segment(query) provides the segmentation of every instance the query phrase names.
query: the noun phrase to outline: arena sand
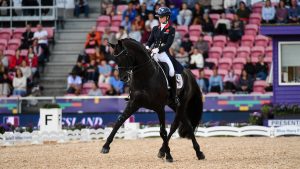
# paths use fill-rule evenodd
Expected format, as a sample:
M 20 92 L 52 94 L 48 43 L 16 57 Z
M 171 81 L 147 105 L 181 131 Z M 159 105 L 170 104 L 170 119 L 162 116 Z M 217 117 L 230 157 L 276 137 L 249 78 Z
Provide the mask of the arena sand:
M 230 168 L 235 168 L 239 169 L 243 168 L 264 169 L 281 169 L 288 168 L 293 169 L 300 168 L 300 137 L 283 137 L 277 138 L 255 137 L 244 137 L 240 138 L 232 137 L 215 137 L 211 138 L 197 138 L 202 150 L 206 156 L 206 160 L 197 160 L 190 140 L 182 139 L 171 139 L 170 144 L 171 152 L 174 159 L 174 163 L 168 163 L 161 159 L 157 158 L 158 150 L 162 142 L 160 138 L 156 138 L 135 140 L 123 140 L 117 139 L 112 143 L 110 153 L 105 155 L 99 153 L 101 147 L 105 141 L 96 141 L 80 143 L 76 142 L 61 144 L 33 145 L 27 145 L 7 147 L 0 147 L 0 168 L 7 169 L 19 169 L 23 168 L 30 169 L 76 169 L 105 168 L 109 169 L 114 168 L 138 169 L 143 168 L 164 168 L 193 169 L 203 168 L 207 169 Z

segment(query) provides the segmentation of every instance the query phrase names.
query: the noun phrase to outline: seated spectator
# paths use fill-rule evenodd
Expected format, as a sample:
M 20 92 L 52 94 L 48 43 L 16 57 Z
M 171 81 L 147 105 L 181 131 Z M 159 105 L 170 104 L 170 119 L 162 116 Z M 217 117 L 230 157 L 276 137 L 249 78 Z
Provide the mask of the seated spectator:
M 176 7 L 174 3 L 171 2 L 170 5 L 171 14 L 170 19 L 172 23 L 177 23 L 177 16 L 178 16 L 180 11 L 179 8 Z
M 129 16 L 125 16 L 125 19 L 121 22 L 121 26 L 124 27 L 124 28 L 126 32 L 130 32 L 131 30 L 131 23 L 129 19 Z
M 176 59 L 182 66 L 187 67 L 188 65 L 189 60 L 189 56 L 187 52 L 185 51 L 183 47 L 180 47 L 179 52 L 175 54 L 175 57 Z
M 226 74 L 223 81 L 224 81 L 224 91 L 233 92 L 237 91 L 236 90 L 236 86 L 238 78 L 236 74 L 235 75 L 233 69 L 230 69 L 228 72 L 228 74 Z
M 221 18 L 219 19 L 218 20 L 215 25 L 215 30 L 216 34 L 223 35 L 228 35 L 228 31 L 230 30 L 231 26 L 231 21 L 228 19 L 226 19 L 225 14 L 224 12 L 222 15 L 221 13 Z
M 34 55 L 33 48 L 31 47 L 29 47 L 28 52 L 28 58 L 27 56 L 29 63 L 29 65 L 31 69 L 32 75 L 34 76 L 38 70 L 38 61 L 39 63 L 38 58 L 38 57 L 35 53 Z
M 104 15 L 110 15 L 113 11 L 113 3 L 112 5 L 113 0 L 104 0 L 100 1 L 101 10 L 101 14 Z
M 132 2 L 129 2 L 128 5 L 127 9 L 123 12 L 122 16 L 122 20 L 125 20 L 126 16 L 128 16 L 128 18 L 131 24 L 131 22 L 133 22 L 137 14 L 137 12 L 134 7 Z
M 198 3 L 202 5 L 204 9 L 205 14 L 206 13 L 209 13 L 209 11 L 211 8 L 211 0 L 198 0 Z
M 198 41 L 194 44 L 194 48 L 198 49 L 198 52 L 202 54 L 205 59 L 208 58 L 209 45 L 207 41 L 204 41 L 204 36 L 202 33 L 199 37 Z
M 272 5 L 272 4 L 270 0 L 266 0 L 265 5 L 264 7 L 263 5 L 262 12 L 262 23 L 275 23 L 275 13 L 276 13 L 275 9 Z
M 241 22 L 236 21 L 235 23 L 234 21 L 231 29 L 228 34 L 230 41 L 235 42 L 236 42 L 240 41 L 243 35 L 243 31 L 240 24 Z
M 75 17 L 77 17 L 78 18 L 82 10 L 86 18 L 89 17 L 89 9 L 88 0 L 76 0 L 75 2 L 75 6 L 74 13 Z
M 251 93 L 252 91 L 253 85 L 253 81 L 251 77 L 249 76 L 245 70 L 243 70 L 240 79 L 239 77 L 239 81 L 237 85 L 237 90 L 242 93 Z
M 23 60 L 27 61 L 25 62 L 28 63 L 28 59 L 26 57 L 22 56 L 20 56 L 20 50 L 16 50 L 15 56 L 12 56 L 10 59 L 9 66 L 9 70 L 13 71 L 16 67 L 20 66 Z
M 23 76 L 27 78 L 25 79 L 31 79 L 32 73 L 31 69 L 27 64 L 25 60 L 23 60 L 19 68 L 22 72 Z
M 205 76 L 203 69 L 199 69 L 199 79 L 196 79 L 196 81 L 202 92 L 207 93 L 208 93 L 209 83 L 209 81 Z
M 2 49 L 0 49 L 0 61 L 4 66 L 5 67 L 7 68 L 9 64 L 8 59 L 6 56 L 5 57 Z
M 252 62 L 251 57 L 248 57 L 246 61 L 247 61 L 245 65 L 244 66 L 244 70 L 246 71 L 247 75 L 251 77 L 251 78 L 255 78 L 255 72 L 256 74 L 255 69 L 255 67 L 253 63 Z
M 188 9 L 187 5 L 186 3 L 182 3 L 182 9 L 180 11 L 178 16 L 177 17 L 177 24 L 180 25 L 184 25 L 189 26 L 191 22 L 192 18 L 192 11 Z
M 99 83 L 109 83 L 109 78 L 111 74 L 112 71 L 112 67 L 111 66 L 107 64 L 106 60 L 102 60 L 100 64 L 99 66 L 98 64 L 99 79 Z
M 67 82 L 67 93 L 70 94 L 74 94 L 79 95 L 81 91 L 82 81 L 81 77 L 75 74 L 77 73 L 72 71 L 68 77 Z
M 211 0 L 211 8 L 210 13 L 215 13 L 219 14 L 224 13 L 223 2 L 223 0 Z
M 291 0 L 291 4 L 289 9 L 288 12 L 289 22 L 292 23 L 299 23 L 300 15 L 300 7 L 297 2 L 297 0 Z
M 280 0 L 278 7 L 276 10 L 276 19 L 277 23 L 287 23 L 288 21 L 288 9 L 286 7 L 285 2 L 284 0 Z
M 119 29 L 119 31 L 116 35 L 116 39 L 119 40 L 124 39 L 128 37 L 128 35 L 126 31 L 123 26 L 120 26 Z
M 222 78 L 219 74 L 218 76 L 218 69 L 215 67 L 213 70 L 213 75 L 210 77 L 209 82 L 209 92 L 214 92 L 221 93 L 223 90 L 223 85 Z
M 87 38 L 85 44 L 85 48 L 94 48 L 98 47 L 101 43 L 101 38 L 100 33 L 96 31 L 96 27 L 94 25 L 89 33 L 88 32 Z
M 26 30 L 22 35 L 22 43 L 20 47 L 20 49 L 28 49 L 30 45 L 31 46 L 33 42 L 34 31 L 33 33 L 31 30 L 31 25 L 29 24 L 26 25 Z
M 85 71 L 84 82 L 91 81 L 97 82 L 98 80 L 99 73 L 98 72 L 98 68 L 96 64 L 95 60 L 90 60 L 90 62 L 86 68 Z
M 97 86 L 95 82 L 91 83 L 93 84 L 92 87 L 88 92 L 88 96 L 102 96 L 103 95 L 102 92 Z
M 82 60 L 78 60 L 80 61 L 77 61 L 76 65 L 73 67 L 72 72 L 73 73 L 75 73 L 75 75 L 81 77 L 81 78 L 84 77 L 84 68 L 82 64 Z
M 148 19 L 145 23 L 145 26 L 149 26 L 152 30 L 154 28 L 152 27 L 159 25 L 159 23 L 157 19 L 154 19 L 154 17 L 153 13 L 149 13 L 148 15 Z
M 266 80 L 268 73 L 268 67 L 267 63 L 264 62 L 264 58 L 261 54 L 258 58 L 258 62 L 257 62 L 255 67 L 256 73 L 256 79 L 261 80 Z
M 37 43 L 37 40 L 34 40 L 33 43 L 32 47 L 34 55 L 36 55 L 38 58 L 39 72 L 42 73 L 44 72 L 45 62 L 45 58 L 43 50 Z
M 147 20 L 148 16 L 148 14 L 151 12 L 147 10 L 146 4 L 144 1 L 141 5 L 140 9 L 138 10 L 137 10 L 139 15 L 140 15 L 142 20 L 145 21 Z
M 191 55 L 190 66 L 191 69 L 202 69 L 204 66 L 204 62 L 203 55 L 198 51 L 199 50 L 195 48 L 194 50 L 193 48 L 193 54 Z
M 141 15 L 137 15 L 133 23 L 132 23 L 135 27 L 137 31 L 143 31 L 145 28 L 145 23 L 143 19 L 142 21 Z
M 137 31 L 135 25 L 132 25 L 131 30 L 131 32 L 129 34 L 129 38 L 131 38 L 139 42 L 140 42 L 142 37 L 141 38 L 141 33 L 138 29 Z
M 113 96 L 118 95 L 116 91 L 112 86 L 113 85 L 109 85 L 109 87 L 107 91 L 106 90 L 106 95 L 111 96 Z
M 115 90 L 118 95 L 122 94 L 123 92 L 124 94 L 124 83 L 120 80 L 119 75 L 119 74 L 118 70 L 114 70 L 113 72 L 113 76 L 111 76 L 109 82 L 112 86 L 114 90 Z
M 237 9 L 236 14 L 240 19 L 242 21 L 245 23 L 249 23 L 248 22 L 251 12 L 251 10 L 246 6 L 245 2 L 241 1 L 240 0 L 238 11 Z
M 94 60 L 96 61 L 96 64 L 100 63 L 101 60 L 105 59 L 105 57 L 103 53 L 99 47 L 97 47 L 95 51 L 95 52 L 94 56 L 90 55 L 89 57 L 93 59 L 89 59 L 89 61 Z
M 183 38 L 180 46 L 184 48 L 185 51 L 189 54 L 191 54 L 193 52 L 192 49 L 193 44 L 191 40 L 189 39 L 190 37 L 188 33 L 186 34 L 185 34 Z
M 202 23 L 202 30 L 204 34 L 212 35 L 214 31 L 214 26 L 212 20 L 210 19 L 208 14 L 206 12 L 203 16 L 203 19 L 201 23 Z
M 201 22 L 201 18 L 203 18 L 204 10 L 200 4 L 199 3 L 195 3 L 195 7 L 194 7 L 192 12 L 193 16 L 192 19 L 192 23 L 195 25 L 199 25 Z
M 10 93 L 10 87 L 11 85 L 10 86 L 11 83 L 7 73 L 8 73 L 8 71 L 6 67 L 4 66 L 2 62 L 0 62 L 0 97 L 3 96 L 8 96 Z
M 45 60 L 49 60 L 49 56 L 50 54 L 48 44 L 48 34 L 46 30 L 44 30 L 41 24 L 38 24 L 37 26 L 37 30 L 34 34 L 34 40 L 38 40 L 38 44 L 43 50 L 43 54 L 45 58 Z
M 107 39 L 111 41 L 110 39 L 111 39 L 113 35 L 112 34 L 111 32 L 110 34 L 110 27 L 105 27 L 104 31 L 101 37 L 101 42 L 105 39 Z
M 21 69 L 17 68 L 16 70 L 16 74 L 14 78 L 13 79 L 13 86 L 14 90 L 13 91 L 13 95 L 18 96 L 22 96 L 22 97 L 26 95 L 27 81 L 26 77 L 24 76 L 23 75 Z
M 224 7 L 225 13 L 235 13 L 236 10 L 237 0 L 224 0 Z
M 106 37 L 104 40 L 103 38 L 102 44 L 100 46 L 100 52 L 104 57 L 105 60 L 110 61 L 108 60 L 113 60 L 113 58 L 110 53 L 110 47 L 108 41 L 108 40 Z M 99 60 L 101 61 L 96 61 L 99 63 L 104 59 Z

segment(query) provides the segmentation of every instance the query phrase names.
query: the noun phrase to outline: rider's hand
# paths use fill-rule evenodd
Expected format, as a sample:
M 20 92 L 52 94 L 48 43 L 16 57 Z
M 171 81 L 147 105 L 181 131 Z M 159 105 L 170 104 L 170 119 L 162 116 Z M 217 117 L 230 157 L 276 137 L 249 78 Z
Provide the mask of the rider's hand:
M 158 62 L 158 58 L 156 54 L 154 54 L 153 57 L 156 62 Z
M 145 46 L 146 49 L 149 50 L 150 50 L 150 47 L 149 46 Z
M 157 54 L 159 51 L 159 49 L 158 48 L 154 48 L 153 50 L 152 48 L 152 52 L 153 54 Z

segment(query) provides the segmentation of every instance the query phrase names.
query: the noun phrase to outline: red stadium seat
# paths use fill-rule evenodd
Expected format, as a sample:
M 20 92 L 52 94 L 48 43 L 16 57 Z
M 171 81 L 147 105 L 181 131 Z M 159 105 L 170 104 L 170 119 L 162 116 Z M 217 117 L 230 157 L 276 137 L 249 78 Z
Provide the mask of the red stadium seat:
M 105 27 L 97 27 L 97 32 L 100 32 L 98 33 L 103 34 L 105 31 Z
M 48 35 L 48 39 L 53 39 L 54 37 L 54 28 L 50 27 L 45 27 L 44 29 L 47 31 Z
M 250 56 L 250 47 L 242 46 L 238 48 L 237 51 L 237 57 L 246 58 Z
M 251 35 L 256 36 L 258 32 L 258 27 L 259 29 L 258 25 L 252 24 L 247 24 L 245 27 L 245 33 L 243 34 L 247 35 Z
M 213 46 L 220 47 L 224 48 L 226 43 L 227 43 L 227 37 L 223 35 L 216 35 L 218 36 L 214 36 L 213 39 Z
M 199 37 L 200 36 L 190 36 L 189 40 L 190 39 L 193 43 L 196 43 L 198 41 Z
M 257 35 L 255 38 L 255 46 L 259 46 L 266 47 L 267 46 L 269 42 L 269 38 L 263 35 Z
M 7 46 L 7 40 L 5 39 L 0 39 L 0 48 L 1 50 L 5 50 Z
M 117 13 L 117 15 L 122 15 L 124 11 L 128 8 L 128 5 L 118 5 L 116 9 Z
M 239 77 L 240 77 L 242 73 L 242 69 L 234 69 L 233 72 L 234 70 L 234 74 L 238 76 Z
M 15 50 L 18 49 L 21 44 L 21 40 L 19 39 L 12 39 L 10 40 L 9 41 L 7 47 L 7 49 Z
M 180 32 L 181 37 L 183 38 L 186 33 L 187 35 L 188 31 L 188 27 L 185 25 L 178 25 L 176 28 L 176 30 L 179 34 Z
M 251 15 L 250 13 L 249 24 L 251 24 L 260 25 L 261 23 L 261 13 L 252 13 Z
M 219 64 L 218 65 L 219 69 L 222 69 L 229 70 L 232 64 L 232 59 L 230 58 L 220 58 L 219 60 Z
M 111 22 L 111 26 L 115 26 L 119 27 L 121 24 L 122 20 L 122 16 L 120 15 L 115 15 L 117 16 L 113 16 Z
M 111 21 L 110 16 L 109 16 L 101 15 L 103 16 L 99 16 L 97 20 L 97 26 L 106 27 L 108 27 L 110 25 Z
M 12 30 L 8 28 L 4 28 L 0 30 L 0 39 L 4 39 L 8 41 L 10 39 L 11 39 L 12 34 Z
M 110 26 L 110 31 L 111 33 L 115 33 L 119 32 L 119 27 L 112 26 L 111 28 Z
M 217 59 L 221 58 L 222 54 L 222 48 L 220 47 L 211 47 L 209 50 L 209 54 L 208 54 L 210 58 L 217 58 Z
M 214 58 L 206 58 L 205 61 L 207 62 L 214 63 L 217 67 L 218 63 L 218 60 L 220 59 Z
M 265 48 L 261 46 L 253 46 L 255 47 L 251 48 L 251 57 L 257 57 L 261 55 L 264 55 L 265 51 Z
M 15 52 L 16 54 L 15 50 L 5 50 L 4 55 L 10 57 L 15 56 Z
M 231 47 L 229 46 L 228 48 L 228 46 L 224 48 L 223 51 L 223 58 L 231 58 L 231 59 L 235 58 L 237 51 L 236 47 Z
M 25 28 L 15 28 L 13 32 L 13 39 L 21 39 L 23 34 L 26 30 Z
M 241 42 L 241 46 L 245 46 L 252 47 L 254 42 L 254 36 L 250 35 L 243 35 L 242 38 Z
M 24 49 L 25 50 L 21 50 L 20 55 L 21 56 L 27 57 L 28 55 L 28 50 Z
M 215 25 L 218 19 L 220 19 L 220 15 L 218 14 L 209 14 L 209 17 L 212 21 L 214 25 Z
M 265 93 L 265 88 L 267 85 L 266 81 L 262 80 L 256 80 L 255 82 L 254 80 L 253 88 L 253 92 L 258 92 Z
M 209 77 L 213 75 L 213 70 L 209 69 L 204 69 L 204 74 L 205 78 L 209 78 L 207 79 L 211 78 Z
M 230 20 L 230 21 L 234 20 L 234 14 L 230 13 L 226 13 L 228 14 L 225 14 L 225 18 Z
M 191 71 L 195 77 L 196 78 L 198 79 L 199 77 L 199 70 L 198 69 L 195 69 L 191 70 Z
M 88 93 L 91 88 L 92 90 L 93 84 L 95 82 L 87 82 L 83 84 L 82 90 L 82 94 L 87 94 Z
M 227 44 L 228 47 L 233 47 L 238 48 L 239 47 L 239 43 L 241 42 L 237 41 L 237 42 L 228 41 Z
M 89 49 L 85 49 L 85 53 L 89 55 L 91 54 L 95 54 L 96 52 L 94 48 L 87 48 Z
M 273 51 L 272 46 L 268 46 L 266 49 L 265 55 L 267 56 L 265 57 L 273 57 Z
M 102 83 L 98 83 L 98 87 L 99 87 L 103 94 L 104 96 L 105 94 L 111 87 L 111 85 L 110 84 Z
M 252 5 L 252 12 L 255 13 L 261 14 L 262 10 L 262 8 L 264 4 L 263 2 L 258 2 Z
M 218 74 L 223 77 L 221 78 L 224 79 L 225 75 L 229 74 L 228 73 L 228 70 L 224 69 L 220 69 L 219 67 L 218 72 Z
M 209 44 L 209 46 L 211 46 L 213 39 L 212 41 L 212 36 L 206 35 L 205 35 L 203 39 L 203 40 L 208 42 Z
M 258 62 L 258 57 L 251 57 L 251 61 L 254 65 L 255 64 Z
M 201 32 L 202 32 L 202 28 L 201 25 L 191 25 L 189 28 L 189 35 L 192 36 L 200 36 Z
M 265 57 L 264 60 L 264 62 L 268 63 L 272 63 L 272 57 Z
M 232 66 L 233 64 L 233 69 L 240 69 L 240 70 L 244 68 L 244 66 L 246 63 L 246 58 L 235 58 L 234 60 L 233 58 L 233 62 Z

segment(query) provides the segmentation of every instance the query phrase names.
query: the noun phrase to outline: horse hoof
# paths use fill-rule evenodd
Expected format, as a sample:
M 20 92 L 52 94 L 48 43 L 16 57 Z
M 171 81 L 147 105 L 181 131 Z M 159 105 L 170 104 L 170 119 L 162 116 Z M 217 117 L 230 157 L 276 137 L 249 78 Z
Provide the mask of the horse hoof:
M 166 161 L 172 163 L 173 162 L 173 158 L 167 158 Z
M 103 147 L 101 151 L 102 154 L 106 154 L 109 153 L 110 148 L 107 148 Z
M 164 158 L 165 157 L 165 153 L 161 151 L 159 151 L 157 156 L 159 157 L 157 158 Z
M 197 153 L 198 160 L 204 160 L 205 158 L 205 157 L 204 153 L 200 151 L 201 152 Z

